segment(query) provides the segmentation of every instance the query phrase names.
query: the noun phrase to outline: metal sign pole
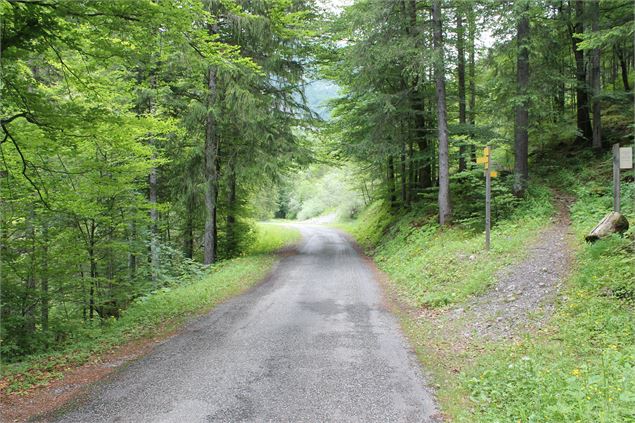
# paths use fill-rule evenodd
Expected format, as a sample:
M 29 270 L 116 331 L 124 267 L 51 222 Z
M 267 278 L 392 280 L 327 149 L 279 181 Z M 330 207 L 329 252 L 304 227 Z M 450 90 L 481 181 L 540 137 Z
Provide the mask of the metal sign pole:
M 485 231 L 485 249 L 488 250 L 490 249 L 490 238 L 491 216 L 491 170 L 490 166 L 491 162 L 491 148 L 489 145 L 486 147 L 487 155 L 486 153 L 487 160 L 485 164 L 486 184 L 486 202 Z

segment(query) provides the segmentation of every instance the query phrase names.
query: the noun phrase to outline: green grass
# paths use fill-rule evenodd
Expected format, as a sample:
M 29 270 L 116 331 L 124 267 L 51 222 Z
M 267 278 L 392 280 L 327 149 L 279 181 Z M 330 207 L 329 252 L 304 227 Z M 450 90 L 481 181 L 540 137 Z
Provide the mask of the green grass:
M 522 256 L 524 245 L 536 236 L 537 231 L 543 226 L 553 212 L 553 208 L 549 201 L 547 190 L 534 190 L 531 200 L 521 207 L 509 218 L 494 225 L 491 237 L 492 241 L 490 253 L 484 251 L 484 234 L 462 226 L 440 230 L 433 217 L 422 218 L 417 215 L 416 210 L 396 218 L 391 216 L 383 203 L 375 203 L 355 221 L 337 225 L 343 229 L 349 231 L 367 251 L 372 251 L 375 261 L 380 269 L 386 272 L 397 286 L 404 299 L 414 306 L 440 307 L 460 302 L 472 295 L 482 292 L 494 282 L 494 275 L 496 271 Z
M 255 241 L 250 247 L 248 251 L 248 255 L 265 254 L 275 251 L 287 245 L 294 243 L 300 239 L 300 234 L 299 230 L 290 226 L 283 225 L 289 222 L 284 220 L 276 220 L 274 221 L 257 223 L 256 228 L 256 237 Z
M 139 339 L 156 336 L 178 328 L 194 317 L 208 312 L 221 302 L 244 291 L 262 279 L 277 260 L 276 250 L 299 239 L 299 232 L 292 228 L 268 224 L 257 224 L 256 241 L 249 255 L 230 260 L 223 261 L 211 267 L 206 275 L 196 281 L 171 288 L 164 288 L 152 294 L 138 299 L 126 310 L 121 318 L 88 325 L 61 349 L 50 354 L 27 357 L 21 362 L 3 366 L 2 371 L 4 377 L 1 381 L 0 387 L 7 392 L 20 392 L 37 385 L 45 385 L 52 379 L 61 377 L 65 368 L 83 363 L 96 356 L 117 346 Z
M 564 154 L 545 156 L 558 157 L 557 161 L 543 160 L 534 177 L 534 186 L 528 201 L 523 202 L 509 218 L 496 224 L 492 233 L 492 249 L 488 254 L 482 251 L 483 235 L 460 226 L 442 230 L 434 223 L 434 218 L 418 216 L 416 212 L 393 217 L 384 205 L 377 203 L 362 213 L 359 220 L 338 225 L 353 234 L 392 280 L 391 286 L 410 307 L 398 309 L 404 331 L 414 346 L 423 365 L 431 374 L 441 408 L 449 420 L 463 422 L 635 422 L 635 252 L 632 229 L 623 237 L 617 235 L 591 245 L 584 242 L 584 237 L 611 208 L 611 168 L 608 154 L 599 158 L 584 152 L 574 152 L 567 161 Z M 521 342 L 479 340 L 472 342 L 463 337 L 463 322 L 459 319 L 447 321 L 442 328 L 432 316 L 444 312 L 449 305 L 457 307 L 491 285 L 496 270 L 521 258 L 537 232 L 548 224 L 553 210 L 548 201 L 549 191 L 546 186 L 566 191 L 577 199 L 571 210 L 575 260 L 571 274 L 559 296 L 554 316 L 543 330 L 523 336 Z M 623 183 L 622 211 L 634 226 L 633 184 Z
M 548 175 L 548 181 L 575 196 L 576 202 L 571 208 L 572 225 L 577 245 L 577 256 L 573 271 L 560 298 L 555 316 L 545 330 L 517 345 L 502 345 L 479 359 L 474 367 L 464 375 L 463 382 L 473 399 L 475 416 L 482 422 L 514 421 L 533 422 L 635 422 L 635 248 L 632 229 L 624 237 L 616 235 L 592 244 L 586 244 L 582 239 L 612 207 L 611 184 L 611 163 L 608 155 L 598 158 L 583 153 L 569 163 L 546 163 L 549 168 L 559 170 Z M 622 183 L 622 210 L 633 226 L 635 215 L 633 208 L 633 183 Z M 472 421 L 468 415 L 463 420 Z
M 578 266 L 559 305 L 557 313 L 548 328 L 541 334 L 514 345 L 505 345 L 479 359 L 476 366 L 465 375 L 464 380 L 474 400 L 478 421 L 487 422 L 509 421 L 538 422 L 635 422 L 635 319 L 633 313 L 633 298 L 635 279 L 635 260 L 626 240 L 616 236 L 582 249 L 578 256 Z

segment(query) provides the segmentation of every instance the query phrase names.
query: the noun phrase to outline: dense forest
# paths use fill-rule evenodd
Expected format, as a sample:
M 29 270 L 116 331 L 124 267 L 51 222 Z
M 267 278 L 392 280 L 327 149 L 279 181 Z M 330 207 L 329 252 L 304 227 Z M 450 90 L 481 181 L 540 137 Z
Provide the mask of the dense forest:
M 433 218 L 438 227 L 462 226 L 478 232 L 483 231 L 483 167 L 476 162 L 486 145 L 493 148 L 495 215 L 499 221 L 534 199 L 532 180 L 547 161 L 555 173 L 566 160 L 603 158 L 614 143 L 632 143 L 635 22 L 631 0 L 359 0 L 335 9 L 310 0 L 0 0 L 1 56 L 0 244 L 1 248 L 1 350 L 3 362 L 13 362 L 72 343 L 91 330 L 120 318 L 130 305 L 165 288 L 183 284 L 228 259 L 245 255 L 256 238 L 255 220 L 277 217 L 305 219 L 332 212 L 348 219 L 379 200 L 388 208 L 386 219 L 405 213 Z
M 2 1 L 2 205 L 2 350 L 4 359 L 16 358 L 61 342 L 83 324 L 115 317 L 135 298 L 170 283 L 199 263 L 206 265 L 241 254 L 254 236 L 248 220 L 253 213 L 253 199 L 267 191 L 290 168 L 306 162 L 311 154 L 302 134 L 311 125 L 312 114 L 303 103 L 303 85 L 314 37 L 310 24 L 317 14 L 309 2 L 157 1 L 67 1 Z
M 485 2 L 463 1 L 429 3 L 405 1 L 356 2 L 333 23 L 332 56 L 326 58 L 325 73 L 339 84 L 343 95 L 334 101 L 332 130 L 336 144 L 335 152 L 363 163 L 371 180 L 382 174 L 385 195 L 395 207 L 407 207 L 433 188 L 438 190 L 439 221 L 443 224 L 469 217 L 476 159 L 486 144 L 494 146 L 496 162 L 503 172 L 513 174 L 512 192 L 517 197 L 523 197 L 529 181 L 529 158 L 543 147 L 572 139 L 580 146 L 600 150 L 615 142 L 628 141 L 632 128 L 632 94 L 629 80 L 633 66 L 633 18 L 631 2 L 543 1 Z M 602 126 L 602 118 L 610 124 Z

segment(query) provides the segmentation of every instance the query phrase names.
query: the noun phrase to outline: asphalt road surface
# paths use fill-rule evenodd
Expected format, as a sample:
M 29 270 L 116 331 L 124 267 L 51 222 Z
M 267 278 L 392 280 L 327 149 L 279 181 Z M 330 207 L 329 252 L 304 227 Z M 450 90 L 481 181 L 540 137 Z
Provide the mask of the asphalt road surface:
M 239 421 L 268 422 L 431 422 L 436 410 L 414 355 L 409 349 L 396 320 L 384 307 L 379 287 L 372 271 L 343 235 L 332 229 L 316 226 L 300 226 L 303 237 L 298 253 L 283 259 L 268 280 L 254 289 L 219 306 L 210 314 L 192 323 L 179 335 L 158 346 L 152 353 L 117 372 L 106 381 L 96 384 L 74 408 L 53 420 L 63 422 L 235 422 Z

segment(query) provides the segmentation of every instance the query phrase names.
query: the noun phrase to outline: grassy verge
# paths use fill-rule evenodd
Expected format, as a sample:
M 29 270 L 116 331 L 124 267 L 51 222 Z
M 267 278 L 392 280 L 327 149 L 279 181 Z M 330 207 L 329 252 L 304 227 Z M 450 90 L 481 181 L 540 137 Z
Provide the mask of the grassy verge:
M 22 362 L 3 366 L 0 387 L 6 392 L 24 392 L 28 389 L 40 385 L 45 385 L 52 379 L 62 377 L 64 370 L 84 363 L 96 356 L 115 347 L 139 339 L 156 336 L 176 329 L 194 317 L 208 312 L 221 302 L 244 291 L 262 279 L 277 260 L 275 253 L 278 249 L 299 239 L 299 232 L 292 228 L 268 224 L 258 224 L 256 240 L 248 256 L 221 262 L 211 267 L 203 277 L 193 282 L 169 288 L 164 288 L 150 295 L 140 298 L 128 308 L 120 319 L 96 322 L 94 326 L 86 326 L 85 330 L 73 338 L 61 349 L 50 354 L 27 357 Z
M 514 345 L 501 345 L 480 357 L 463 376 L 461 381 L 473 399 L 474 415 L 482 422 L 514 421 L 609 422 L 635 422 L 635 253 L 632 230 L 624 237 L 614 236 L 591 245 L 584 243 L 583 237 L 611 208 L 611 165 L 609 156 L 599 158 L 579 156 L 562 167 L 563 162 L 551 163 L 550 169 L 560 169 L 551 173 L 549 183 L 570 191 L 577 200 L 571 210 L 573 230 L 575 234 L 577 253 L 573 271 L 559 300 L 555 316 L 545 330 Z M 624 198 L 622 211 L 633 224 L 633 185 L 628 183 L 622 186 Z
M 509 218 L 495 227 L 492 234 L 493 248 L 488 254 L 482 252 L 482 234 L 460 227 L 441 230 L 429 219 L 423 220 L 414 213 L 395 217 L 381 204 L 375 204 L 364 212 L 357 221 L 338 225 L 357 238 L 391 279 L 391 286 L 410 307 L 401 309 L 400 314 L 403 329 L 415 348 L 422 363 L 431 373 L 441 408 L 450 421 L 475 422 L 635 422 L 635 265 L 632 231 L 625 237 L 615 236 L 591 245 L 584 244 L 583 237 L 611 207 L 609 158 L 577 157 L 568 163 L 546 163 L 541 184 L 568 190 L 577 200 L 571 211 L 576 257 L 572 273 L 558 299 L 555 314 L 546 327 L 535 333 L 528 333 L 519 341 L 465 340 L 461 321 L 449 319 L 441 326 L 435 316 L 444 315 L 450 307 L 458 307 L 491 285 L 496 270 L 520 258 L 538 230 L 547 225 L 553 210 L 548 201 L 548 189 L 534 189 L 529 199 Z M 623 211 L 632 223 L 634 219 L 632 183 L 623 185 Z M 574 163 L 584 163 L 584 169 L 574 167 Z
M 422 219 L 415 210 L 396 219 L 390 215 L 383 203 L 376 203 L 362 213 L 358 220 L 337 225 L 352 234 L 367 251 L 371 251 L 379 268 L 390 276 L 402 298 L 412 306 L 440 307 L 461 302 L 470 296 L 482 292 L 493 283 L 495 271 L 520 258 L 524 252 L 523 246 L 535 237 L 553 212 L 547 190 L 534 190 L 531 201 L 518 209 L 512 217 L 497 224 L 492 231 L 492 246 L 489 253 L 484 251 L 484 234 L 461 226 L 440 230 L 433 217 Z

